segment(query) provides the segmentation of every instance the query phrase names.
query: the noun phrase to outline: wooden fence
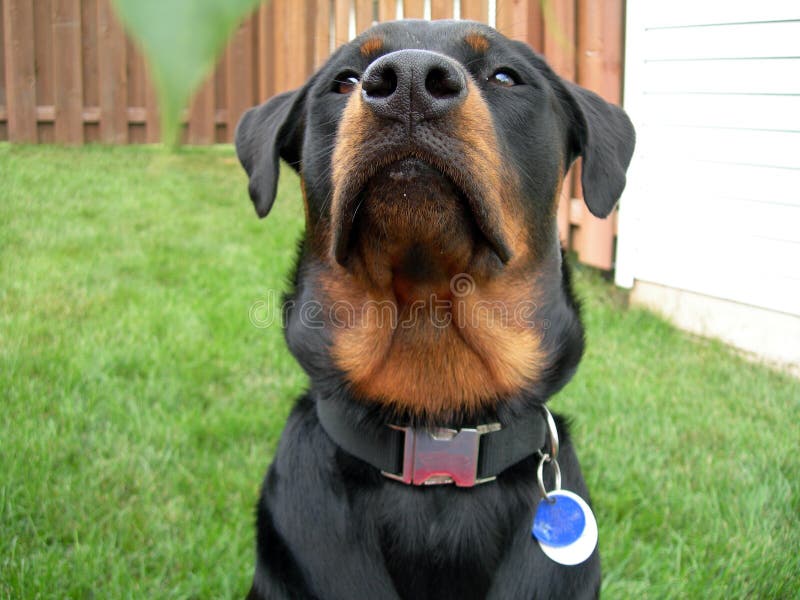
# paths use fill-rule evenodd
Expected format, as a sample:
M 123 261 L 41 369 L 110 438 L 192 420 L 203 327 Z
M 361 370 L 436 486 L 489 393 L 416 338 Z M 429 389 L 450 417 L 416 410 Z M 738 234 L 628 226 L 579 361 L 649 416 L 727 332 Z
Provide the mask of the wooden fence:
M 275 94 L 301 85 L 310 73 L 328 57 L 332 49 L 378 21 L 400 18 L 461 18 L 487 22 L 510 37 L 523 40 L 543 54 L 559 74 L 599 93 L 611 102 L 620 103 L 624 0 L 273 0 L 260 6 L 236 31 L 214 71 L 197 92 L 185 114 L 183 136 L 187 144 L 230 142 L 241 112 Z M 159 121 L 155 94 L 143 59 L 115 17 L 109 0 L 0 0 L 0 140 L 33 143 L 151 143 L 159 140 Z M 580 199 L 580 184 L 573 172 L 564 188 L 558 216 L 562 238 L 584 263 L 606 269 L 612 268 L 615 219 L 599 220 L 590 215 Z

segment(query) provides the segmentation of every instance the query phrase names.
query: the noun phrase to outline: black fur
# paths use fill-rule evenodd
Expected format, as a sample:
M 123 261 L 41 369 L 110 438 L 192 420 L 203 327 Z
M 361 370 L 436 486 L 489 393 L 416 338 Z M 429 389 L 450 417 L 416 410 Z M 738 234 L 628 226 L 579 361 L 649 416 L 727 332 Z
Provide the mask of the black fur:
M 275 197 L 280 155 L 302 173 L 306 188 L 309 230 L 299 248 L 297 264 L 284 314 L 285 335 L 290 350 L 310 376 L 311 390 L 299 400 L 290 416 L 264 484 L 257 511 L 257 562 L 250 598 L 347 599 L 474 599 L 596 598 L 600 584 L 599 553 L 577 567 L 560 566 L 544 556 L 530 533 L 533 510 L 538 500 L 535 457 L 524 460 L 501 474 L 495 482 L 467 489 L 450 486 L 412 487 L 388 480 L 371 467 L 337 448 L 322 429 L 315 412 L 315 400 L 323 397 L 341 403 L 364 435 L 410 415 L 388 413 L 377 404 L 354 396 L 330 357 L 331 332 L 324 327 L 309 329 L 299 314 L 318 299 L 317 276 L 324 267 L 311 249 L 320 229 L 328 226 L 331 191 L 331 156 L 344 99 L 329 92 L 335 75 L 347 69 L 360 74 L 370 62 L 357 51 L 360 38 L 340 49 L 301 90 L 283 94 L 245 114 L 236 132 L 237 152 L 250 178 L 250 193 L 259 216 L 267 215 Z M 583 330 L 566 263 L 558 249 L 557 231 L 550 209 L 537 199 L 552 198 L 559 174 L 579 155 L 584 157 L 583 189 L 591 213 L 607 216 L 625 185 L 625 171 L 633 149 L 633 129 L 623 112 L 589 92 L 559 79 L 531 49 L 474 23 L 412 21 L 379 25 L 365 35 L 380 33 L 387 48 L 423 48 L 441 52 L 462 63 L 478 83 L 501 65 L 514 69 L 527 84 L 507 95 L 484 91 L 506 159 L 516 171 L 527 194 L 526 216 L 535 253 L 543 258 L 536 274 L 543 289 L 536 315 L 543 327 L 547 369 L 526 389 L 478 415 L 455 414 L 435 425 L 457 427 L 496 420 L 506 424 L 537 408 L 570 381 L 584 349 Z M 562 440 L 560 458 L 564 487 L 588 499 L 588 493 L 564 421 L 557 419 Z M 459 40 L 477 28 L 492 41 L 487 56 L 471 56 Z

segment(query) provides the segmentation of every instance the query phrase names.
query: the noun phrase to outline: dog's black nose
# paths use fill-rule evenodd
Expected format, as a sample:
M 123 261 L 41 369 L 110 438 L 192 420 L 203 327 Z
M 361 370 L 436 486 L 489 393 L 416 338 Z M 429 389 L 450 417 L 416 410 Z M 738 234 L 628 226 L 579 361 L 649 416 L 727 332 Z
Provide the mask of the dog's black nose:
M 461 104 L 467 95 L 466 73 L 460 64 L 446 56 L 425 50 L 401 50 L 384 55 L 369 66 L 362 76 L 362 98 L 377 116 L 401 121 L 429 119 L 440 117 Z

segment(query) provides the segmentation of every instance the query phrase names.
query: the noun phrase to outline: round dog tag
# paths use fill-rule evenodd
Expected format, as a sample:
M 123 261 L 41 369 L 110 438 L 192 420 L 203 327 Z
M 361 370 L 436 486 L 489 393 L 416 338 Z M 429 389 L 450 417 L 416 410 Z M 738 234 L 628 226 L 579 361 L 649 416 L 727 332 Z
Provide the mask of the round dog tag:
M 598 538 L 598 532 L 596 520 L 590 508 L 582 498 L 572 492 L 565 490 L 554 490 L 547 495 L 551 502 L 544 498 L 537 508 L 532 530 L 532 534 L 537 540 L 543 552 L 553 561 L 563 565 L 577 565 L 589 558 L 596 546 Z
M 537 540 L 553 547 L 563 547 L 573 543 L 579 539 L 585 529 L 586 519 L 581 505 L 569 495 L 556 493 L 550 493 L 548 498 L 543 498 L 538 505 L 533 522 L 532 533 Z

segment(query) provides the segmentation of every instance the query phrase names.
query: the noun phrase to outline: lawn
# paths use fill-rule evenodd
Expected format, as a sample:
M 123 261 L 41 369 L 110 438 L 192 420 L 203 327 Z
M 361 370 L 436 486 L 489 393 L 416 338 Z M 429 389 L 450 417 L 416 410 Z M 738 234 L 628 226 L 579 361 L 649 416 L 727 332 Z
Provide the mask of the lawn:
M 296 177 L 284 176 L 273 214 L 259 222 L 246 196 L 246 180 L 229 146 L 170 154 L 154 148 L 81 148 L 19 147 L 0 144 L 0 549 L 0 598 L 241 598 L 247 590 L 253 562 L 253 509 L 260 483 L 294 396 L 304 388 L 305 378 L 285 348 L 279 326 L 265 323 L 275 316 L 302 223 L 302 206 Z M 722 345 L 684 334 L 644 310 L 627 308 L 625 295 L 590 270 L 578 269 L 575 282 L 584 302 L 589 350 L 575 379 L 550 405 L 574 419 L 577 445 L 592 492 L 599 524 L 606 598 L 800 598 L 800 382 L 742 359 Z

